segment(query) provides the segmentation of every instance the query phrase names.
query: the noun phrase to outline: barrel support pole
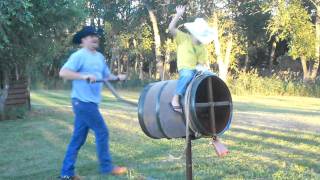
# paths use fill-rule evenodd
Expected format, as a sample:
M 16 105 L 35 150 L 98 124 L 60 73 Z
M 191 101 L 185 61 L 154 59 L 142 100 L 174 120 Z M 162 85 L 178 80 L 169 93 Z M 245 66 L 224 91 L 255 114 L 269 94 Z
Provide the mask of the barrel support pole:
M 189 137 L 191 136 L 187 137 L 187 141 L 186 154 L 186 178 L 187 180 L 191 180 L 193 179 L 192 170 L 192 150 L 191 141 L 191 137 Z

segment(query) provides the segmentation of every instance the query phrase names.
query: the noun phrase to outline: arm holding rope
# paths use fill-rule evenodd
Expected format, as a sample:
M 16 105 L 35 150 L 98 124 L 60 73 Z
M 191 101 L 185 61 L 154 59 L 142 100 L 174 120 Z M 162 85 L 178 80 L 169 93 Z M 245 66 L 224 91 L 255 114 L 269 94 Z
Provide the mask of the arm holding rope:
M 110 81 L 123 81 L 127 79 L 127 75 L 123 74 L 116 75 L 112 74 L 109 74 L 109 76 L 103 80 L 105 80 L 105 82 Z

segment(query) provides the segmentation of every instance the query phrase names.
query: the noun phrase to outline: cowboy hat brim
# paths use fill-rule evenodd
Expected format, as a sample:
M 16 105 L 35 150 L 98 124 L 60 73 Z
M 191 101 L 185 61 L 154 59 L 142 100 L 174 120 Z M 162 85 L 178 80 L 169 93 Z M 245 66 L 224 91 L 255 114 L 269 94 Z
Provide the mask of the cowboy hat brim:
M 214 40 L 217 35 L 217 33 L 215 29 L 211 27 L 208 26 L 207 22 L 205 22 L 202 18 L 198 18 L 193 22 L 189 23 L 185 23 L 184 25 L 189 32 L 198 40 L 203 44 L 208 44 Z
M 75 44 L 81 44 L 81 39 L 88 36 L 93 35 L 99 36 L 98 35 L 98 34 L 95 28 L 91 26 L 86 26 L 83 28 L 73 36 L 72 42 Z

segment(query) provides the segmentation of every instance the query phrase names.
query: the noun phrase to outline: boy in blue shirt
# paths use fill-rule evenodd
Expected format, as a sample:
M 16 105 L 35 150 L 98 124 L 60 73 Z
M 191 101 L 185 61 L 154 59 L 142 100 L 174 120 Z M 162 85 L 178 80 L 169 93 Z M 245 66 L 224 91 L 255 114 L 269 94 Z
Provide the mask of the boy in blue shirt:
M 74 167 L 78 152 L 83 144 L 85 143 L 89 129 L 92 129 L 95 134 L 97 153 L 100 164 L 100 172 L 105 174 L 121 175 L 127 173 L 127 168 L 123 167 L 113 166 L 109 149 L 108 139 L 109 135 L 108 129 L 100 112 L 98 106 L 101 100 L 102 83 L 93 83 L 98 79 L 102 79 L 106 81 L 113 80 L 126 80 L 126 75 L 120 75 L 116 76 L 110 73 L 109 69 L 106 64 L 104 56 L 96 50 L 99 46 L 99 39 L 96 31 L 94 27 L 87 26 L 74 35 L 73 42 L 80 45 L 81 49 L 72 54 L 68 60 L 61 69 L 59 74 L 63 79 L 72 80 L 72 92 L 71 94 L 73 111 L 75 115 L 74 128 L 73 134 L 64 159 L 60 178 L 64 180 L 76 180 L 81 179 L 74 172 Z

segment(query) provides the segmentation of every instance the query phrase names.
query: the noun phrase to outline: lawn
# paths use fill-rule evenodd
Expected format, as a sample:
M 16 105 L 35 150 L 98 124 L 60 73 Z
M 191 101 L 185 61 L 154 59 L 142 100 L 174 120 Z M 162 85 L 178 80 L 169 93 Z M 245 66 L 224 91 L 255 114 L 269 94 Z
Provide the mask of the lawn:
M 262 96 L 252 97 L 234 96 L 234 117 L 231 129 L 223 135 L 222 140 L 229 147 L 230 153 L 226 158 L 217 158 L 212 147 L 209 143 L 209 139 L 202 139 L 193 141 L 193 166 L 194 179 L 320 179 L 320 98 L 292 97 L 266 97 Z M 54 179 L 58 176 L 65 151 L 72 132 L 73 116 L 69 101 L 69 91 L 49 91 L 41 90 L 32 92 L 32 111 L 24 119 L 4 121 L 0 121 L 0 179 L 28 179 L 33 180 Z M 110 146 L 115 164 L 129 166 L 129 173 L 123 177 L 101 176 L 98 172 L 98 163 L 96 158 L 94 137 L 91 133 L 79 154 L 77 165 L 77 172 L 86 179 L 185 179 L 185 158 L 172 158 L 182 156 L 184 149 L 184 139 L 168 140 L 164 139 L 156 140 L 148 138 L 141 130 L 138 122 L 136 108 L 116 101 L 109 92 L 104 91 L 104 100 L 100 107 L 110 131 Z M 139 96 L 139 92 L 120 91 L 125 97 L 136 101 Z

